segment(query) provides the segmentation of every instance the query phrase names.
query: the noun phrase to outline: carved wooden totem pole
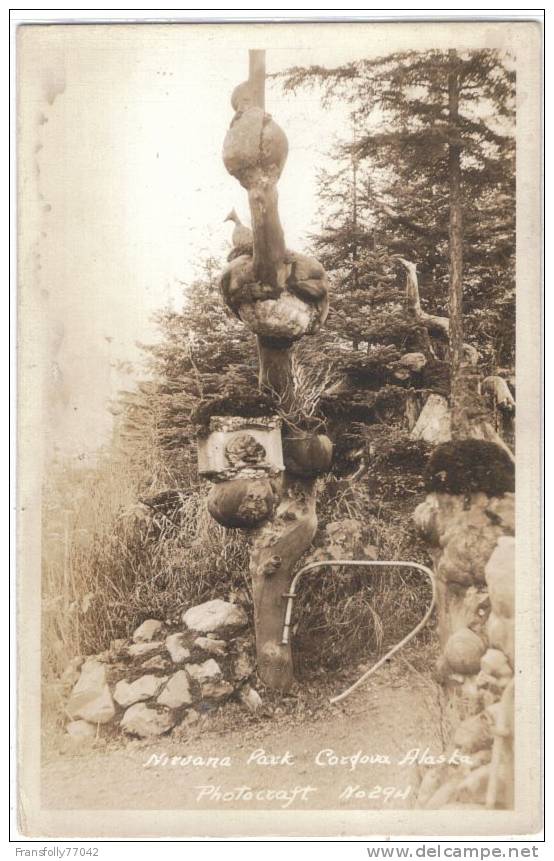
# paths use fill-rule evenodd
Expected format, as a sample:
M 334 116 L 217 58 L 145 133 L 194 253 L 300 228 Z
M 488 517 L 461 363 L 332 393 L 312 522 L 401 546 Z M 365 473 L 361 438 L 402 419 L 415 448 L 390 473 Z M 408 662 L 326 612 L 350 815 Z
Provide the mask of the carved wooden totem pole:
M 261 680 L 272 689 L 288 690 L 294 678 L 290 644 L 281 644 L 285 603 L 294 566 L 312 542 L 317 527 L 315 486 L 316 478 L 331 467 L 332 445 L 327 436 L 296 424 L 293 430 L 286 420 L 294 398 L 292 357 L 295 341 L 316 332 L 325 321 L 328 310 L 328 285 L 325 272 L 318 260 L 287 250 L 279 217 L 277 184 L 287 158 L 288 144 L 284 132 L 265 111 L 265 51 L 250 51 L 249 79 L 235 88 L 231 100 L 235 113 L 223 144 L 223 159 L 226 169 L 247 190 L 253 231 L 241 224 L 234 210 L 228 218 L 235 222 L 232 250 L 220 281 L 223 301 L 257 338 L 259 357 L 259 387 L 275 405 L 275 415 L 252 418 L 213 416 L 207 437 L 200 441 L 200 472 L 216 481 L 209 497 L 209 511 L 224 527 L 252 529 L 251 572 L 253 591 L 258 671 Z

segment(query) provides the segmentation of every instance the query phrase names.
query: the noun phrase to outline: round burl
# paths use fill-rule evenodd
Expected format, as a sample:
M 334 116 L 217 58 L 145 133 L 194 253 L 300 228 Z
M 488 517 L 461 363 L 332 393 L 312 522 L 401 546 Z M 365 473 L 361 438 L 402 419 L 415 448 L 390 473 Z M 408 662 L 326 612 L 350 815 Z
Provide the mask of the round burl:
M 467 627 L 464 627 L 459 629 L 450 636 L 446 644 L 444 652 L 444 656 L 449 666 L 453 672 L 466 675 L 478 673 L 481 666 L 481 659 L 485 651 L 485 646 L 481 638 Z
M 284 292 L 276 299 L 271 299 L 242 304 L 239 309 L 239 317 L 254 334 L 268 338 L 294 341 L 299 339 L 303 336 L 315 332 L 319 326 L 319 314 L 316 306 L 305 302 L 288 292 Z
M 504 653 L 498 649 L 489 648 L 481 660 L 481 670 L 485 673 L 495 678 L 511 678 L 512 671 L 508 661 Z
M 248 189 L 260 181 L 259 170 L 265 175 L 275 183 L 281 174 L 288 152 L 288 142 L 284 131 L 275 123 L 273 119 L 260 108 L 254 106 L 236 115 L 225 137 L 223 147 L 223 160 L 227 171 L 239 181 L 243 187 Z
M 315 305 L 317 309 L 317 320 L 316 327 L 311 331 L 316 331 L 325 323 L 329 309 L 329 282 L 325 271 L 322 265 L 315 257 L 288 251 L 286 261 L 289 268 L 289 272 L 286 282 L 286 287 L 289 292 L 306 302 Z
M 492 612 L 489 617 L 487 625 L 487 630 L 490 646 L 503 652 L 506 656 L 512 667 L 514 666 L 515 644 L 514 619 L 505 618 Z
M 323 434 L 314 434 L 301 436 L 287 436 L 283 438 L 283 458 L 286 470 L 299 477 L 315 477 L 327 473 L 331 467 L 333 448 L 330 438 Z
M 246 255 L 241 255 L 231 261 L 222 274 L 220 281 L 220 291 L 223 299 L 228 308 L 239 318 L 242 305 L 246 303 L 252 304 L 258 300 L 277 299 L 280 294 L 278 289 L 272 286 L 261 283 L 255 279 L 252 256 Z
M 223 271 L 220 281 L 220 292 L 225 303 L 233 313 L 247 325 L 254 334 L 264 337 L 292 342 L 307 334 L 314 334 L 325 322 L 329 310 L 328 291 L 329 286 L 326 274 L 322 266 L 315 258 L 288 251 L 285 262 L 286 276 L 284 289 L 256 280 L 252 257 L 247 254 L 240 255 L 231 261 Z
M 271 483 L 268 479 L 236 479 L 217 484 L 212 488 L 208 497 L 208 509 L 212 517 L 223 526 L 230 528 L 252 528 L 257 526 L 271 515 L 276 501 Z

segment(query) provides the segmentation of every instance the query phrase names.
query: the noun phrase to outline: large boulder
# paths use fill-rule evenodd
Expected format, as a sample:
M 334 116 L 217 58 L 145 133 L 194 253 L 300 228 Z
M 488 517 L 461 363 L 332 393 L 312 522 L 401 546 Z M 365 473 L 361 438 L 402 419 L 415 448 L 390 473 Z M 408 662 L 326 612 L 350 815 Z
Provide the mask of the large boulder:
M 263 703 L 262 699 L 257 691 L 248 684 L 240 688 L 239 697 L 240 702 L 251 712 L 257 712 L 262 707 Z
M 140 643 L 136 643 L 128 647 L 128 655 L 132 658 L 146 656 L 155 652 L 160 648 L 160 642 L 142 642 Z
M 163 624 L 161 621 L 153 619 L 148 619 L 141 624 L 133 633 L 133 641 L 136 643 L 150 642 L 160 636 L 163 630 Z
M 243 652 L 242 651 L 235 659 L 233 663 L 233 677 L 238 680 L 244 680 L 248 678 L 253 674 L 255 667 L 253 662 L 249 655 Z
M 227 642 L 224 640 L 208 638 L 209 637 L 199 637 L 194 640 L 193 645 L 197 648 L 210 654 L 221 656 L 225 655 L 227 650 Z
M 189 680 L 187 674 L 184 670 L 179 670 L 171 676 L 164 689 L 157 700 L 158 703 L 173 709 L 181 708 L 192 703 L 192 698 L 189 686 Z
M 485 568 L 485 575 L 489 590 L 491 605 L 493 613 L 504 618 L 510 619 L 514 618 L 515 600 L 515 538 L 511 536 L 501 536 Z
M 130 684 L 127 680 L 122 680 L 116 685 L 114 693 L 114 698 L 122 707 L 127 707 L 139 702 L 147 700 L 155 696 L 167 680 L 167 677 L 161 677 L 150 674 L 141 677 Z
M 248 620 L 246 614 L 242 608 L 220 599 L 214 599 L 192 608 L 184 612 L 182 618 L 183 623 L 190 629 L 202 633 L 216 632 L 221 633 L 230 633 L 246 626 Z
M 150 707 L 144 703 L 140 702 L 133 705 L 127 709 L 121 721 L 121 727 L 127 734 L 139 736 L 141 738 L 156 737 L 164 734 L 170 731 L 176 723 L 176 719 L 173 712 L 168 709 Z
M 106 679 L 106 668 L 104 664 L 95 660 L 91 660 L 83 664 L 80 676 L 71 694 L 67 708 L 70 717 L 74 719 L 80 718 L 94 724 L 109 722 L 115 716 L 115 709 L 109 688 Z
M 185 646 L 186 640 L 184 634 L 180 633 L 174 633 L 167 637 L 165 644 L 172 661 L 177 664 L 184 662 L 188 658 L 190 657 L 190 650 Z
M 222 672 L 217 662 L 212 657 L 201 664 L 192 664 L 187 667 L 188 672 L 191 677 L 201 684 L 212 681 L 222 679 Z
M 230 696 L 234 691 L 233 686 L 228 682 L 222 679 L 218 681 L 208 681 L 202 685 L 202 697 L 206 700 L 217 702 Z

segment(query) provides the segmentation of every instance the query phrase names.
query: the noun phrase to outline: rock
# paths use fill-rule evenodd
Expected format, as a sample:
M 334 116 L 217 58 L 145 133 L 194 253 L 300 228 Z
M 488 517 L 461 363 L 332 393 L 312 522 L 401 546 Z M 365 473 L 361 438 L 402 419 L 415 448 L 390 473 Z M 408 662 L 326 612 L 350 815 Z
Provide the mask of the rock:
M 425 809 L 441 809 L 449 803 L 454 796 L 459 785 L 459 780 L 455 778 L 443 783 L 425 804 Z
M 80 670 L 83 663 L 83 657 L 76 657 L 70 661 L 63 673 L 60 680 L 64 684 L 73 687 L 80 677 Z
M 72 738 L 80 740 L 89 739 L 94 739 L 97 733 L 96 728 L 94 725 L 85 720 L 77 720 L 69 723 L 66 727 L 66 731 Z
M 459 801 L 465 803 L 476 803 L 484 806 L 486 800 L 486 794 L 491 772 L 491 768 L 490 764 L 485 764 L 471 771 L 460 784 L 456 796 Z
M 79 679 L 74 687 L 67 706 L 67 712 L 73 718 L 81 718 L 95 724 L 108 722 L 115 716 L 115 709 L 109 688 L 106 681 L 106 668 L 104 664 L 94 660 L 90 660 L 83 664 Z
M 492 745 L 492 738 L 490 726 L 487 717 L 483 712 L 465 719 L 457 728 L 454 737 L 454 744 L 464 752 L 470 754 L 487 748 Z
M 441 395 L 435 394 L 430 394 L 427 400 L 410 435 L 411 439 L 421 439 L 426 441 L 435 445 L 449 441 L 451 437 L 450 412 L 446 398 Z
M 167 677 L 162 677 L 151 675 L 143 676 L 131 683 L 126 680 L 122 680 L 116 685 L 114 693 L 114 698 L 122 707 L 127 707 L 139 702 L 149 699 L 157 695 L 163 684 L 167 681 Z
M 200 716 L 195 709 L 188 709 L 183 719 L 179 725 L 178 729 L 187 729 L 192 726 L 198 723 Z
M 262 699 L 258 692 L 249 685 L 244 685 L 239 692 L 239 700 L 248 710 L 254 713 L 260 709 L 263 703 Z
M 515 538 L 508 536 L 501 536 L 486 566 L 485 571 L 486 580 L 489 588 L 489 594 L 493 613 L 504 618 L 513 618 L 514 614 L 515 588 Z
M 136 643 L 143 643 L 150 642 L 162 633 L 163 629 L 163 624 L 160 620 L 149 619 L 144 622 L 134 631 L 132 639 Z
M 186 638 L 182 633 L 175 633 L 168 636 L 165 642 L 166 648 L 169 653 L 171 658 L 174 663 L 181 663 L 191 656 L 189 649 L 185 647 Z
M 488 675 L 497 678 L 504 678 L 509 679 L 512 675 L 512 671 L 507 658 L 504 653 L 497 649 L 491 648 L 484 655 L 481 660 L 481 670 Z
M 498 522 L 505 531 L 511 535 L 515 535 L 515 498 L 513 493 L 507 493 L 501 497 L 496 497 L 489 499 L 488 503 L 487 514 L 494 522 Z
M 209 700 L 220 700 L 229 696 L 233 693 L 234 689 L 230 683 L 224 680 L 218 681 L 209 681 L 202 684 L 201 689 L 203 698 Z
M 420 352 L 405 353 L 400 359 L 398 363 L 401 366 L 406 368 L 415 373 L 420 372 L 425 366 L 427 362 L 424 354 Z
M 146 670 L 160 670 L 165 671 L 170 668 L 170 662 L 160 655 L 157 655 L 145 661 L 142 665 L 142 668 Z
M 424 808 L 438 790 L 444 781 L 444 769 L 440 767 L 435 767 L 426 771 L 423 777 L 419 787 L 416 804 L 418 808 Z
M 128 647 L 128 653 L 130 657 L 140 657 L 151 653 L 156 651 L 160 648 L 161 644 L 158 642 L 151 643 L 140 643 L 134 644 Z
M 193 645 L 211 654 L 220 655 L 226 655 L 227 645 L 226 640 L 219 640 L 212 637 L 197 637 L 195 640 Z
M 184 670 L 179 670 L 171 676 L 164 689 L 158 697 L 157 702 L 170 708 L 175 709 L 192 703 L 192 698 L 189 686 L 189 680 L 187 674 Z
M 331 543 L 340 545 L 346 547 L 352 547 L 359 543 L 362 537 L 363 525 L 360 520 L 350 518 L 346 518 L 329 522 L 325 528 L 325 533 Z
M 491 647 L 504 653 L 509 661 L 511 667 L 514 667 L 515 649 L 515 629 L 514 620 L 497 615 L 493 612 L 489 616 L 487 624 L 487 631 L 489 642 Z
M 247 625 L 248 621 L 246 614 L 242 608 L 220 599 L 215 599 L 192 608 L 183 613 L 182 620 L 189 629 L 202 633 L 215 632 L 231 632 Z
M 202 685 L 207 682 L 216 681 L 222 678 L 222 672 L 219 666 L 215 660 L 211 658 L 201 664 L 191 664 L 187 666 L 188 673 L 191 677 Z
M 170 731 L 176 723 L 175 718 L 170 710 L 166 709 L 152 707 L 141 702 L 133 705 L 127 709 L 121 721 L 121 727 L 127 734 L 136 735 L 142 738 L 154 737 L 162 735 Z
M 127 644 L 127 640 L 123 638 L 118 638 L 120 639 L 115 639 L 110 641 L 110 651 L 117 653 L 121 651 Z
M 253 673 L 255 668 L 253 662 L 248 655 L 243 653 L 236 658 L 233 665 L 233 675 L 235 679 L 239 680 L 248 679 Z

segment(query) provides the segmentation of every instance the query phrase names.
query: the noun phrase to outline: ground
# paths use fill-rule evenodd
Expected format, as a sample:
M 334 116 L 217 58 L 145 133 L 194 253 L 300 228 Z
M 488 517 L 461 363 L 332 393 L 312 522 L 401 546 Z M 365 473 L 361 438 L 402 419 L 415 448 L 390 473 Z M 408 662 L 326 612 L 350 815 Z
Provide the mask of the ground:
M 341 692 L 352 678 L 326 678 L 301 685 L 295 694 L 284 699 L 266 695 L 264 713 L 252 716 L 236 703 L 206 717 L 179 738 L 170 737 L 149 741 L 101 741 L 78 751 L 68 739 L 44 752 L 42 775 L 42 806 L 55 809 L 320 809 L 395 809 L 413 807 L 422 771 L 414 759 L 441 754 L 439 690 L 428 676 L 420 674 L 405 657 L 396 662 L 381 669 L 366 685 L 339 704 L 329 705 L 328 696 Z M 220 759 L 216 767 L 204 761 L 209 757 Z M 199 764 L 187 763 L 185 757 L 196 757 Z

